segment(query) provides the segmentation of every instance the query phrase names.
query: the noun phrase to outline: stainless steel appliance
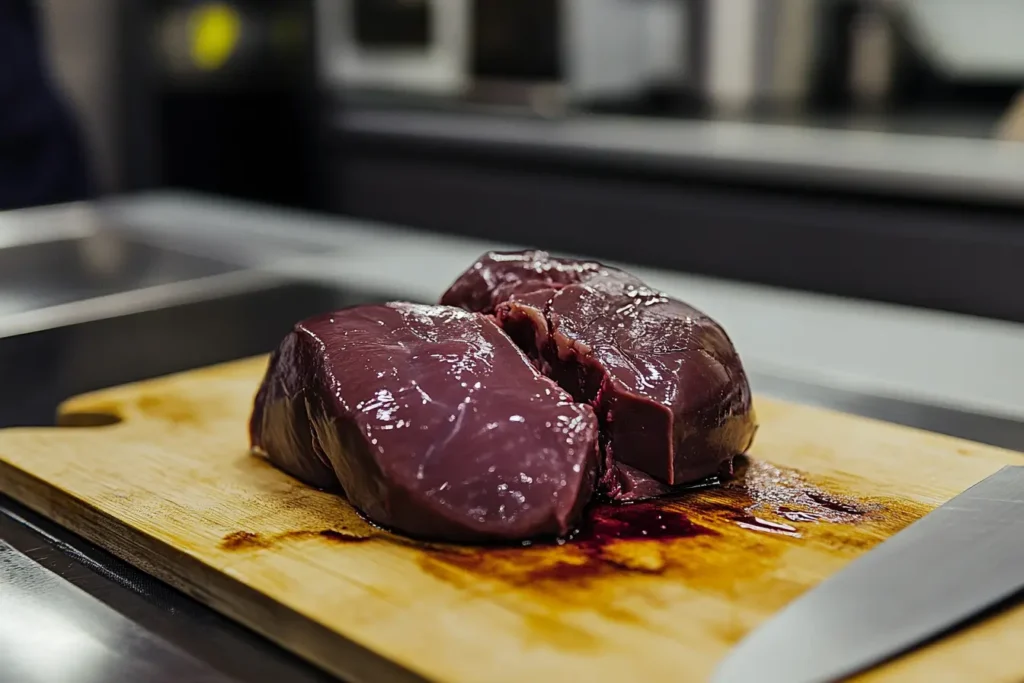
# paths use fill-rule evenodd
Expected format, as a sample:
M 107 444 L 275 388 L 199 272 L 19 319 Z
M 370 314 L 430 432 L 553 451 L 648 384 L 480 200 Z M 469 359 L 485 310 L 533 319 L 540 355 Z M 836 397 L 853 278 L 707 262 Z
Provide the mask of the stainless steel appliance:
M 684 63 L 683 35 L 685 6 L 676 0 L 317 0 L 320 76 L 329 87 L 386 90 L 456 97 L 507 98 L 509 93 L 524 93 L 528 101 L 539 87 L 564 103 L 630 96 L 655 84 L 676 78 Z
M 690 0 L 687 5 L 691 15 L 688 39 L 693 57 L 692 67 L 685 77 L 689 88 L 715 111 L 728 114 L 741 113 L 758 104 L 767 104 L 778 107 L 797 107 L 803 105 L 811 92 L 815 59 L 820 49 L 820 19 L 828 8 L 816 0 Z

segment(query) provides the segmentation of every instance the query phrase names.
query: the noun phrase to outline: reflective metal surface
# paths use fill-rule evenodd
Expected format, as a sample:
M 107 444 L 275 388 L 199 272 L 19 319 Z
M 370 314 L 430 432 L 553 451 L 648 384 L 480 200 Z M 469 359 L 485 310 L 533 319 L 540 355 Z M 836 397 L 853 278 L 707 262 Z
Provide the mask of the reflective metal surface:
M 80 203 L 0 213 L 0 349 L 9 338 L 185 307 L 230 302 L 223 310 L 238 308 L 235 302 L 294 287 L 329 289 L 276 272 L 269 266 L 292 258 L 338 250 L 342 246 L 322 230 L 319 239 L 305 240 L 289 231 L 289 222 L 273 221 L 273 231 L 249 236 L 244 227 L 225 231 L 214 217 L 200 217 L 197 226 L 178 222 L 149 231 L 133 220 L 118 220 L 92 204 Z M 303 305 L 292 303 L 291 321 Z M 251 330 L 237 329 L 234 334 L 248 334 Z
M 136 624 L 103 605 L 52 572 L 43 571 L 28 557 L 0 540 L 0 672 L 7 683 L 49 683 L 54 681 L 101 682 L 115 680 L 185 680 L 206 683 L 220 683 L 229 679 L 182 652 L 156 639 Z
M 256 240 L 181 239 L 174 227 L 155 235 L 106 218 L 91 204 L 73 204 L 0 214 L 0 426 L 51 424 L 57 404 L 67 397 L 105 387 L 270 351 L 297 318 L 356 302 L 336 288 L 298 282 L 257 267 L 286 253 L 287 235 L 268 245 Z M 314 246 L 292 246 L 291 253 L 309 252 Z
M 205 278 L 241 270 L 243 266 L 182 252 L 135 240 L 111 231 L 101 231 L 84 235 L 46 240 L 38 240 L 0 246 L 0 316 L 39 309 L 167 284 Z
M 0 608 L 0 679 L 6 683 L 85 683 L 209 681 L 236 681 L 321 683 L 334 679 L 219 615 L 0 495 Z
M 1024 587 L 1024 517 L 1024 467 L 1006 467 L 931 512 L 799 597 L 741 642 L 721 665 L 713 678 L 714 683 L 814 683 L 841 680 L 898 655 L 1006 600 Z
M 219 289 L 212 285 L 196 300 L 174 301 L 103 319 L 71 323 L 18 336 L 0 337 L 0 427 L 19 425 L 52 425 L 57 405 L 66 398 L 89 391 L 271 351 L 297 319 L 319 312 L 358 302 L 358 295 L 310 284 L 278 282 L 236 291 Z

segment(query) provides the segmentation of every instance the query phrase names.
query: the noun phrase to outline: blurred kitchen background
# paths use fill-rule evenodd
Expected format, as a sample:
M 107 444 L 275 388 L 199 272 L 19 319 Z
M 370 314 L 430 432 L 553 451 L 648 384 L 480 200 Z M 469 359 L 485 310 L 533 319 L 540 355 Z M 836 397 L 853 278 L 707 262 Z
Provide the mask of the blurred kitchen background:
M 49 421 L 56 400 L 72 393 L 270 349 L 294 320 L 323 308 L 383 297 L 431 301 L 483 248 L 533 246 L 623 263 L 719 319 L 733 336 L 761 391 L 1024 449 L 1024 297 L 1024 145 L 1023 3 L 995 0 L 422 0 L 41 0 L 49 67 L 84 131 L 97 196 L 86 202 L 0 214 L 0 385 L 35 387 L 36 400 L 17 390 L 0 407 L 5 424 Z
M 105 191 L 181 186 L 342 210 L 336 185 L 311 177 L 313 167 L 337 168 L 346 158 L 337 145 L 347 131 L 360 139 L 369 135 L 369 115 L 387 112 L 456 112 L 487 116 L 494 124 L 523 118 L 593 120 L 594 116 L 630 117 L 631 127 L 655 130 L 655 121 L 744 121 L 803 127 L 989 139 L 1013 133 L 1004 116 L 1024 82 L 1024 45 L 1017 39 L 1024 20 L 1024 4 L 999 0 L 965 4 L 956 0 L 245 0 L 209 3 L 196 0 L 37 0 L 46 17 L 51 65 L 87 128 L 96 172 Z

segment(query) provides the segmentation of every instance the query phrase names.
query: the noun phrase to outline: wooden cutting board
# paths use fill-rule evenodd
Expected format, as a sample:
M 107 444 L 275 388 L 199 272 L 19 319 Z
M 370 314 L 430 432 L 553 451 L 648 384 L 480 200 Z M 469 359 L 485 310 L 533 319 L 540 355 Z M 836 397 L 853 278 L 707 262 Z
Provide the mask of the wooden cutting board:
M 706 680 L 717 662 L 747 632 L 805 590 L 921 515 L 1005 465 L 1024 462 L 1020 454 L 861 418 L 759 398 L 756 403 L 761 426 L 752 454 L 736 481 L 724 488 L 691 493 L 670 504 L 596 509 L 578 541 L 518 548 L 469 548 L 417 543 L 395 537 L 365 524 L 341 498 L 307 488 L 247 452 L 247 417 L 267 359 L 257 358 L 108 390 L 70 400 L 62 409 L 63 428 L 0 431 L 0 490 L 337 675 L 355 681 L 529 682 L 580 680 L 594 682 Z M 1024 680 L 1024 658 L 1017 655 L 1024 632 L 1024 609 L 1014 609 L 870 674 L 869 680 Z

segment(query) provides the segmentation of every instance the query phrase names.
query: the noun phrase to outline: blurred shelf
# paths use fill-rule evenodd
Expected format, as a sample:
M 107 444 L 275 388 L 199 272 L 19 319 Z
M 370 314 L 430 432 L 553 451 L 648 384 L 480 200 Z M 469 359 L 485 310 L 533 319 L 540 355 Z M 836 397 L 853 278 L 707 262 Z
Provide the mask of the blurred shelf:
M 523 156 L 542 154 L 555 159 L 627 166 L 635 170 L 691 174 L 728 181 L 867 193 L 889 196 L 1020 205 L 1024 196 L 1024 145 L 990 138 L 999 116 L 989 112 L 953 112 L 891 116 L 860 114 L 775 118 L 775 122 L 738 121 L 582 114 L 552 120 L 514 109 L 423 100 L 410 108 L 411 100 L 364 95 L 346 103 L 346 109 L 333 117 L 334 130 L 356 138 L 448 145 L 454 150 L 474 148 Z
M 925 105 L 842 111 L 834 107 L 815 112 L 771 111 L 763 108 L 740 117 L 732 117 L 727 121 L 752 126 L 781 126 L 842 131 L 863 131 L 921 136 L 932 136 L 991 140 L 1006 106 L 997 102 L 944 102 Z M 553 117 L 539 113 L 524 105 L 502 104 L 481 99 L 457 98 L 381 90 L 357 89 L 332 98 L 335 107 L 342 101 L 349 112 L 423 113 L 467 114 L 491 118 L 506 117 L 538 120 L 600 119 L 627 118 L 639 127 L 654 122 L 666 122 L 684 127 L 694 122 L 726 121 L 708 113 L 705 108 L 684 97 L 667 94 L 628 103 L 604 103 L 566 113 L 563 117 Z

